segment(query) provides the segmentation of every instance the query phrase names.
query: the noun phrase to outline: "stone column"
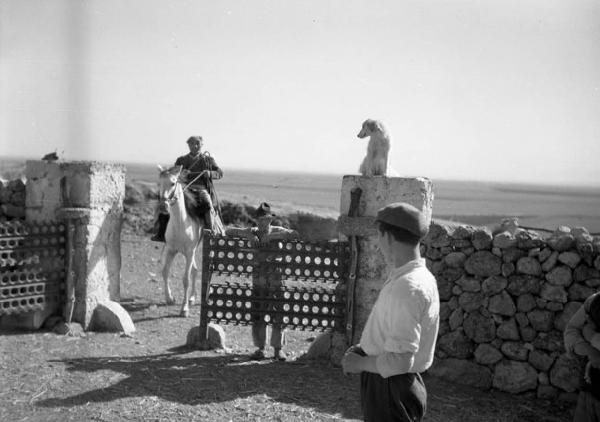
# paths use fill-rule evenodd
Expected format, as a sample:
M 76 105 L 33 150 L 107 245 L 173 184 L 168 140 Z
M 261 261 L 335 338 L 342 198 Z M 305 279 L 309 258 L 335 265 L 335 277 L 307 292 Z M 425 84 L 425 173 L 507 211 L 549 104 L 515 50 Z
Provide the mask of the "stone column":
M 120 299 L 120 277 L 121 259 L 120 238 L 123 203 L 125 192 L 125 168 L 121 165 L 96 162 L 69 162 L 61 164 L 62 176 L 62 206 L 60 213 L 72 229 L 73 244 L 70 250 L 73 255 L 68 275 L 74 283 L 75 295 L 75 302 L 72 312 L 72 320 L 78 322 L 86 329 L 105 329 L 103 320 L 91 321 L 99 304 L 109 308 L 112 313 L 123 313 L 122 308 L 117 303 Z
M 377 232 L 375 220 L 378 209 L 395 202 L 408 203 L 423 211 L 431 221 L 433 197 L 432 182 L 426 178 L 405 178 L 377 176 L 369 177 L 354 175 L 348 175 L 343 177 L 341 192 L 340 215 L 338 224 L 341 240 L 345 240 L 352 236 L 357 236 L 358 244 L 358 264 L 356 273 L 353 334 L 349 336 L 338 332 L 318 337 L 309 350 L 307 357 L 312 358 L 325 355 L 335 363 L 339 363 L 343 353 L 350 345 L 358 343 L 365 323 L 388 273 L 383 257 L 377 248 Z M 358 217 L 348 217 L 351 199 L 351 191 L 355 188 L 360 188 L 362 192 L 358 206 Z
M 340 210 L 339 231 L 345 237 L 354 235 L 358 236 L 358 245 L 359 253 L 357 277 L 356 281 L 354 334 L 352 339 L 346 339 L 352 344 L 357 343 L 372 307 L 377 297 L 383 282 L 387 278 L 388 272 L 382 255 L 377 248 L 377 234 L 375 219 L 378 210 L 386 205 L 397 202 L 403 202 L 411 204 L 426 214 L 428 221 L 431 220 L 433 198 L 432 183 L 428 178 L 391 178 L 380 176 L 369 177 L 357 176 L 344 176 L 342 186 Z M 362 192 L 358 210 L 358 218 L 347 218 L 350 204 L 350 191 L 357 186 Z
M 26 201 L 26 219 L 31 222 L 65 221 L 67 228 L 67 239 L 66 298 L 67 304 L 64 315 L 66 321 L 80 323 L 85 329 L 133 332 L 134 328 L 128 313 L 117 303 L 120 299 L 120 279 L 121 257 L 120 238 L 125 186 L 125 169 L 123 165 L 94 162 L 60 162 L 28 161 L 26 169 L 27 182 Z M 74 292 L 74 303 L 70 301 Z

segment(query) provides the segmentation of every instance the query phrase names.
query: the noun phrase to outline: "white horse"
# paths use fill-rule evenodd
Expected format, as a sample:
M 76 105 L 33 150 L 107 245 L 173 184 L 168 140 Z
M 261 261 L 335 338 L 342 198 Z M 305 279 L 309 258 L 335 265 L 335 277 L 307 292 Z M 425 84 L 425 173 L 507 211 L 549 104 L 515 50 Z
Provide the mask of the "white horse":
M 186 208 L 184 191 L 180 179 L 182 167 L 178 165 L 164 170 L 159 164 L 159 206 L 170 214 L 165 234 L 166 243 L 164 248 L 162 273 L 164 284 L 166 302 L 169 306 L 175 303 L 168 281 L 170 270 L 173 260 L 177 253 L 185 255 L 185 270 L 183 278 L 184 296 L 180 315 L 186 318 L 189 314 L 189 304 L 194 305 L 196 294 L 196 278 L 198 269 L 195 258 L 197 249 L 202 247 L 202 236 L 204 225 L 204 219 L 200 217 L 195 217 L 189 214 Z

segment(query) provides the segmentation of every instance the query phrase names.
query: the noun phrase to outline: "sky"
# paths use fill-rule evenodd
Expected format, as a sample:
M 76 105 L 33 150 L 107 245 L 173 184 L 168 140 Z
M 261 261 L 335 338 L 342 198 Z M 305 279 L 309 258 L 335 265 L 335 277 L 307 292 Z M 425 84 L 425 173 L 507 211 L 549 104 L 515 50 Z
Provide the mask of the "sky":
M 223 169 L 277 170 L 345 174 L 356 173 L 366 150 L 366 141 L 356 137 L 365 118 L 381 119 L 392 135 L 391 165 L 401 175 L 440 179 L 600 185 L 600 3 L 596 0 L 472 0 L 366 1 L 346 0 L 252 0 L 247 1 L 127 0 L 0 0 L 0 156 L 39 157 L 56 149 L 63 158 L 128 162 L 169 163 L 188 151 L 185 142 L 190 135 L 203 135 L 205 146 Z

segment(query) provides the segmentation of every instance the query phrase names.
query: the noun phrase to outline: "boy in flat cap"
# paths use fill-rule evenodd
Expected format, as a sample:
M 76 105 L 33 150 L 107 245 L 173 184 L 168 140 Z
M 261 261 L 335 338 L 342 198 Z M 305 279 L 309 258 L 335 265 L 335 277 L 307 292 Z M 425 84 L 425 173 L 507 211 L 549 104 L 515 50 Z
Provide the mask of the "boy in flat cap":
M 377 219 L 379 248 L 390 270 L 390 274 L 384 283 L 363 330 L 359 345 L 349 347 L 342 360 L 343 373 L 361 373 L 361 404 L 365 421 L 421 421 L 426 409 L 426 389 L 420 374 L 432 365 L 439 324 L 439 299 L 436 280 L 426 267 L 425 261 L 420 255 L 420 242 L 428 230 L 428 223 L 423 213 L 411 205 L 403 203 L 395 203 L 378 210 Z
M 205 222 L 208 229 L 215 231 L 215 228 L 222 228 L 220 222 L 215 222 L 214 213 L 220 216 L 220 211 L 218 202 L 212 180 L 222 178 L 223 172 L 216 163 L 213 157 L 207 152 L 202 153 L 203 140 L 201 136 L 191 136 L 187 141 L 189 153 L 176 159 L 175 166 L 182 166 L 186 182 L 191 184 L 187 189 L 193 194 L 199 209 L 204 215 Z M 155 235 L 150 239 L 154 241 L 165 242 L 164 237 L 169 215 L 160 213 L 156 216 L 155 223 Z
M 295 239 L 299 237 L 297 231 L 278 226 L 271 225 L 275 215 L 271 211 L 270 205 L 264 202 L 259 205 L 254 216 L 258 226 L 244 229 L 238 228 L 230 228 L 225 232 L 229 236 L 237 236 L 247 238 L 261 246 L 257 253 L 257 261 L 259 265 L 268 265 L 268 255 L 262 247 L 266 246 L 271 240 L 282 240 Z M 253 319 L 252 332 L 253 342 L 257 349 L 250 357 L 255 360 L 261 360 L 265 358 L 265 349 L 267 338 L 267 324 L 260 318 Z M 269 273 L 260 267 L 256 273 L 260 276 L 252 278 L 253 295 L 262 295 L 271 287 L 282 285 L 281 275 L 276 273 Z M 286 356 L 282 349 L 285 342 L 285 332 L 280 323 L 274 317 L 269 344 L 274 348 L 274 359 L 279 360 L 285 360 Z

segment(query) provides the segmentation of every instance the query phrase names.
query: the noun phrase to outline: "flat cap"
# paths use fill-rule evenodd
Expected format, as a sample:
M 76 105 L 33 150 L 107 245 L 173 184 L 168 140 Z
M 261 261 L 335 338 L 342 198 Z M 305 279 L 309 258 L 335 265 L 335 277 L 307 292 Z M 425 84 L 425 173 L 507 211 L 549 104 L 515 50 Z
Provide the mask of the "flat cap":
M 193 142 L 194 143 L 198 142 L 198 143 L 203 141 L 202 137 L 200 136 L 190 136 L 187 141 L 188 144 Z
M 265 202 L 264 202 L 260 204 L 255 213 L 255 218 L 259 218 L 268 215 L 273 217 L 276 215 L 275 214 L 271 212 L 271 209 L 269 204 Z
M 380 209 L 377 214 L 376 221 L 385 223 L 405 230 L 421 239 L 427 235 L 429 228 L 425 214 L 412 205 L 405 203 L 400 202 L 390 204 Z

